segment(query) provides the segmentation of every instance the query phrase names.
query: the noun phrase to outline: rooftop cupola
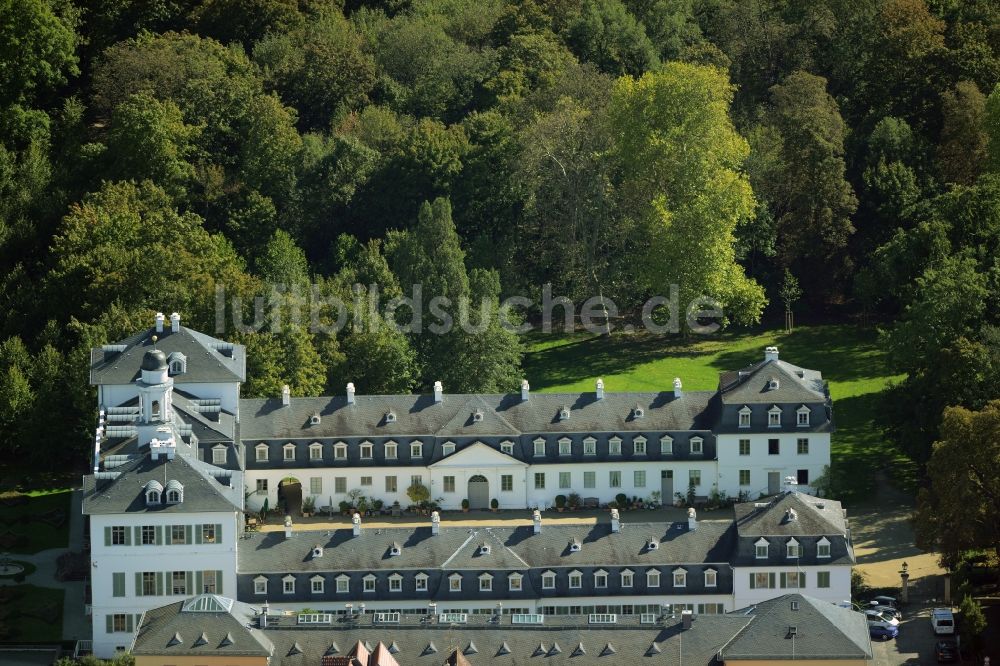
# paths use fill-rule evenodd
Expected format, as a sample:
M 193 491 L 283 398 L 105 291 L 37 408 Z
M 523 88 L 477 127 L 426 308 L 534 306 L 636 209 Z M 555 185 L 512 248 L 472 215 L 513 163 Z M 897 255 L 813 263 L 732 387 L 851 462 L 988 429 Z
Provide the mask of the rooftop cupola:
M 160 384 L 166 381 L 168 374 L 168 368 L 166 356 L 164 352 L 156 349 L 145 352 L 141 364 L 141 368 L 142 380 L 148 384 Z
M 765 348 L 764 361 L 779 361 L 779 352 L 778 347 L 774 346 L 769 346 Z

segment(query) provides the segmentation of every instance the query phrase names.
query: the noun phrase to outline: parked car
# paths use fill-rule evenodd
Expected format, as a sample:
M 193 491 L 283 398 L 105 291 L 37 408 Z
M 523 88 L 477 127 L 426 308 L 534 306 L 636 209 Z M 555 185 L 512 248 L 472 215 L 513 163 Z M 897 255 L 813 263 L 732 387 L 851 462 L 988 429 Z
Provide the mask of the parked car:
M 882 640 L 889 640 L 897 637 L 899 632 L 898 626 L 892 625 L 884 626 L 869 624 L 869 630 L 871 638 Z
M 877 602 L 873 600 L 868 610 L 875 610 L 894 618 L 901 620 L 901 612 L 896 607 L 878 604 Z
M 956 643 L 952 641 L 938 641 L 935 646 L 935 656 L 938 663 L 950 663 L 958 661 L 958 649 Z
M 932 610 L 931 617 L 932 627 L 935 635 L 953 635 L 955 632 L 955 625 L 953 613 L 950 609 L 944 608 L 936 608 Z
M 890 596 L 880 595 L 872 598 L 871 601 L 878 605 L 889 606 L 894 608 L 898 608 L 899 604 L 896 598 Z
M 891 615 L 874 610 L 865 610 L 865 616 L 870 628 L 876 626 L 884 628 L 893 627 L 898 627 L 900 621 Z

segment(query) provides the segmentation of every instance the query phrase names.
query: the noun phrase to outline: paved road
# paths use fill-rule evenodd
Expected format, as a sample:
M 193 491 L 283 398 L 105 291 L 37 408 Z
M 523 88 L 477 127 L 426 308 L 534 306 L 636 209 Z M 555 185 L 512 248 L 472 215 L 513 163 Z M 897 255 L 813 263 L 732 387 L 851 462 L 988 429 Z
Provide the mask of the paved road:
M 904 616 L 897 639 L 888 641 L 873 641 L 873 650 L 877 666 L 893 666 L 925 664 L 935 664 L 934 647 L 939 638 L 935 636 L 931 628 L 930 617 L 930 604 L 916 607 L 912 606 L 904 610 Z

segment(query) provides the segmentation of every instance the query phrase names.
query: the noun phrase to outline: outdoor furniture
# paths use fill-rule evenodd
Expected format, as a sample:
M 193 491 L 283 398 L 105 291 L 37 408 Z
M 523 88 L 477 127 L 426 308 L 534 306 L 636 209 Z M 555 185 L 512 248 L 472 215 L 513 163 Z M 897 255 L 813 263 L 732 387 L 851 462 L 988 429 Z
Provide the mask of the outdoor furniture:
M 247 520 L 246 531 L 254 532 L 259 529 L 258 520 L 255 518 L 251 518 Z
M 589 509 L 595 509 L 599 508 L 599 498 L 593 497 L 584 498 L 583 503 L 584 508 Z

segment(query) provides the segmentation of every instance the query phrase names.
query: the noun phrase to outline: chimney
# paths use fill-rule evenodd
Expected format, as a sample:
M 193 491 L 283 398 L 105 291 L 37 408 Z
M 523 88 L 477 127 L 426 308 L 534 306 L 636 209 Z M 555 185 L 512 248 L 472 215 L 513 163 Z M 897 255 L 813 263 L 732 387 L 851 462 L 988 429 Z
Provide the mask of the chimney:
M 157 333 L 162 333 L 164 329 L 164 314 L 161 312 L 157 312 L 155 316 L 155 329 Z
M 521 401 L 523 402 L 528 401 L 529 397 L 529 392 L 530 388 L 529 383 L 527 379 L 522 379 L 521 386 Z
M 290 389 L 289 385 L 285 384 L 282 388 L 282 406 L 290 406 Z
M 180 328 L 180 317 L 179 313 L 175 312 L 170 315 L 171 328 L 171 332 L 175 333 L 179 332 Z
M 541 532 L 542 524 L 541 514 L 539 510 L 535 509 L 533 513 L 533 533 L 538 534 Z
M 354 513 L 352 518 L 352 522 L 353 536 L 360 536 L 361 532 L 361 517 L 360 513 Z
M 688 529 L 691 531 L 695 531 L 697 528 L 697 523 L 696 510 L 692 507 L 688 509 Z
M 779 352 L 778 347 L 774 346 L 765 347 L 764 361 L 777 361 L 779 358 Z
M 674 397 L 679 399 L 682 395 L 682 383 L 680 378 L 674 378 L 673 383 L 673 389 Z
M 432 535 L 438 535 L 440 531 L 440 517 L 439 512 L 435 510 L 431 514 L 431 525 Z
M 267 621 L 269 609 L 268 602 L 265 600 L 261 610 L 261 613 L 259 617 L 259 628 L 263 629 L 267 627 Z
M 611 528 L 613 533 L 619 533 L 621 530 L 620 518 L 618 509 L 611 509 Z
M 596 399 L 600 400 L 604 398 L 604 383 L 602 378 L 598 378 L 596 381 Z
M 441 403 L 443 400 L 443 384 L 439 381 L 435 381 L 433 389 L 434 391 L 434 403 Z
M 682 620 L 682 626 L 684 631 L 691 629 L 693 621 L 693 612 L 690 610 L 683 610 L 681 614 Z
M 347 404 L 355 404 L 355 387 L 352 381 L 346 384 L 346 398 Z
M 284 527 L 285 539 L 292 539 L 292 520 L 290 515 L 286 515 L 284 521 Z

